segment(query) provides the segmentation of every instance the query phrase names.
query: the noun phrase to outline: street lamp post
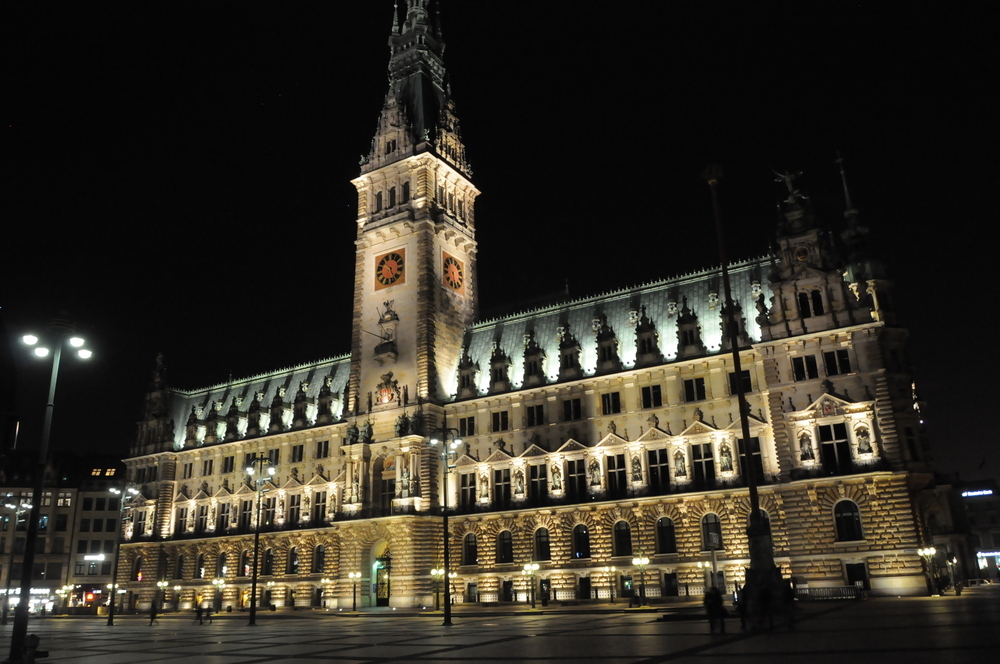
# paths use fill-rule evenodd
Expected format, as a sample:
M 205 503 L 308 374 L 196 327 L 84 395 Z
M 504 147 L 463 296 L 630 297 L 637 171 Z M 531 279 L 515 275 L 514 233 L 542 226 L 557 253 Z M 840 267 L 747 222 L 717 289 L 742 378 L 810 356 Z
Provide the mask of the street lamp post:
M 441 568 L 435 568 L 430 571 L 434 582 L 435 606 L 435 611 L 440 611 L 440 592 L 441 582 L 445 574 L 445 570 Z
M 11 582 L 13 577 L 12 572 L 14 561 L 14 547 L 11 546 L 6 588 L 2 610 L 2 617 L 0 617 L 0 624 L 4 625 L 8 624 L 8 612 L 11 593 Z M 23 514 L 31 509 L 31 503 L 22 501 L 18 503 L 8 502 L 4 504 L 5 508 L 13 510 L 15 514 L 14 531 L 15 532 Z M 8 500 L 13 496 L 8 495 Z
M 351 581 L 353 587 L 352 596 L 352 612 L 357 612 L 357 586 L 362 576 L 361 572 L 349 572 L 349 577 Z
M 224 598 L 223 594 L 225 586 L 225 578 L 219 577 L 212 580 L 212 584 L 215 586 L 217 591 L 216 596 L 216 606 L 215 608 L 217 612 L 221 612 Z
M 920 555 L 924 562 L 925 575 L 929 586 L 929 592 L 931 596 L 938 596 L 937 588 L 932 576 L 931 564 L 937 550 L 933 547 L 928 547 L 926 548 L 921 548 L 917 550 L 918 555 Z
M 331 578 L 325 577 L 321 579 L 322 599 L 322 608 L 328 609 L 328 599 L 329 587 L 332 582 Z
M 646 567 L 649 563 L 649 558 L 641 554 L 637 557 L 633 558 L 632 562 L 633 566 L 639 567 L 641 579 L 640 592 L 640 597 L 641 601 L 640 606 L 646 606 L 645 581 L 645 571 Z
M 455 458 L 457 449 L 462 443 L 458 430 L 445 426 L 447 420 L 443 420 L 442 427 L 433 430 L 430 445 L 437 448 L 439 441 L 442 445 L 441 457 L 444 461 L 443 466 L 443 488 L 442 497 L 443 533 L 443 559 L 445 576 L 450 578 L 450 557 L 448 515 L 448 476 L 450 468 L 454 466 L 450 462 Z M 452 626 L 450 581 L 445 584 L 444 615 L 443 626 Z M 450 437 L 452 442 L 447 442 Z
M 162 580 L 157 582 L 157 587 L 159 590 L 159 613 L 163 613 L 166 600 L 166 591 L 169 585 L 168 581 Z M 154 605 L 155 607 L 155 600 Z
M 616 566 L 604 566 L 603 571 L 609 576 L 610 603 L 613 604 L 615 603 L 615 580 Z
M 177 585 L 172 587 L 175 593 L 174 611 L 179 611 L 180 594 L 183 586 Z
M 535 574 L 539 568 L 539 563 L 526 563 L 523 568 L 522 573 L 527 579 L 530 584 L 530 594 L 531 608 L 536 609 L 535 598 L 535 585 L 534 578 Z
M 276 469 L 271 461 L 270 457 L 258 454 L 248 459 L 245 469 L 249 479 L 254 481 L 256 492 L 256 511 L 254 534 L 254 550 L 249 619 L 248 626 L 256 626 L 258 566 L 259 558 L 259 552 L 261 505 L 262 496 L 265 485 L 275 473 Z
M 55 393 L 63 347 L 69 345 L 81 359 L 90 359 L 92 352 L 84 348 L 85 340 L 75 335 L 73 326 L 66 321 L 54 321 L 50 324 L 48 336 L 52 346 L 52 359 L 50 381 L 33 487 L 33 497 L 25 540 L 25 548 L 22 560 L 22 573 L 19 600 L 15 610 L 9 657 L 9 661 L 19 661 L 22 655 L 27 634 L 30 594 L 36 547 L 44 481 L 54 406 Z M 36 357 L 43 358 L 50 356 L 49 346 L 39 344 L 42 340 L 37 335 L 27 334 L 22 337 L 23 342 L 32 347 Z
M 113 626 L 114 622 L 115 610 L 117 602 L 117 585 L 120 554 L 120 549 L 122 526 L 126 504 L 132 499 L 140 493 L 133 487 L 128 487 L 123 490 L 112 487 L 109 491 L 119 497 L 119 524 L 117 534 L 115 540 L 115 553 L 112 574 L 112 578 L 107 626 Z

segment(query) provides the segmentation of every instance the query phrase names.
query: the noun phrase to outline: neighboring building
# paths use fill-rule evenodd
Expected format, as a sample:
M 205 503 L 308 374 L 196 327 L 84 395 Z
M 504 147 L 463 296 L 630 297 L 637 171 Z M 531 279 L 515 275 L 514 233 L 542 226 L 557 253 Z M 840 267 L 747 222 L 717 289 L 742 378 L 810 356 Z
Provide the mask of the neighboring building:
M 125 483 L 123 464 L 117 459 L 92 458 L 79 462 L 79 487 L 76 518 L 73 527 L 71 553 L 72 565 L 69 569 L 68 585 L 74 586 L 66 598 L 68 607 L 98 607 L 106 603 L 112 576 L 116 543 L 119 533 L 121 513 L 120 506 L 121 495 L 110 491 L 115 488 L 120 492 Z
M 463 440 L 448 481 L 448 504 L 457 506 L 450 537 L 459 600 L 506 601 L 525 596 L 524 562 L 539 562 L 538 592 L 561 599 L 631 593 L 633 553 L 651 556 L 646 582 L 650 596 L 700 591 L 713 548 L 725 587 L 742 582 L 747 563 L 748 472 L 757 476 L 781 571 L 810 586 L 864 585 L 880 595 L 925 593 L 914 494 L 932 480 L 902 329 L 891 307 L 892 285 L 863 242 L 866 232 L 848 198 L 845 230 L 828 234 L 789 175 L 774 254 L 730 266 L 743 372 L 736 376 L 728 346 L 720 270 L 716 268 L 486 321 L 477 321 L 477 252 L 474 205 L 477 196 L 444 75 L 439 34 L 422 0 L 409 0 L 404 22 L 392 24 L 389 92 L 359 178 L 351 354 L 192 391 L 170 389 L 158 360 L 136 441 L 125 464 L 143 497 L 126 522 L 120 579 L 134 608 L 148 608 L 160 579 L 178 587 L 181 608 L 197 602 L 242 607 L 249 602 L 256 495 L 243 470 L 250 455 L 268 455 L 278 471 L 263 498 L 260 522 L 263 601 L 283 606 L 350 605 L 349 572 L 362 572 L 362 605 L 424 605 L 433 602 L 432 568 L 442 565 L 440 451 L 427 441 L 440 426 L 456 427 Z M 742 440 L 735 392 L 741 384 L 749 393 L 750 440 Z
M 977 565 L 976 578 L 988 578 L 995 581 L 1000 580 L 1000 524 L 1000 490 L 995 479 L 976 482 L 966 482 L 961 485 L 961 494 L 965 507 L 973 552 Z

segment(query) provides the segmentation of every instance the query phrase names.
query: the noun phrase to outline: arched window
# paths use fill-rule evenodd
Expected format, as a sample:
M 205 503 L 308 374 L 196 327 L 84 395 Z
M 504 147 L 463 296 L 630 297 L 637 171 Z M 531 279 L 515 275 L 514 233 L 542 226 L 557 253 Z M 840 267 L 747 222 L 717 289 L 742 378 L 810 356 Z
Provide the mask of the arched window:
M 533 560 L 538 561 L 546 561 L 551 560 L 549 531 L 545 528 L 540 528 L 535 531 L 534 540 Z
M 836 536 L 837 541 L 855 541 L 864 539 L 859 508 L 853 501 L 847 500 L 841 500 L 836 503 L 834 507 L 834 512 Z
M 134 561 L 132 569 L 131 580 L 136 581 L 142 581 L 143 577 L 142 569 L 143 561 L 143 557 L 139 556 Z
M 677 553 L 675 530 L 674 522 L 670 518 L 662 517 L 656 522 L 657 546 L 656 552 L 659 554 L 666 554 Z
M 464 536 L 463 544 L 462 565 L 478 565 L 478 548 L 476 535 L 473 533 L 469 533 Z
M 382 192 L 377 192 L 375 195 L 374 212 L 380 212 L 382 209 L 383 200 L 383 196 Z
M 631 556 L 633 552 L 632 545 L 630 525 L 625 521 L 618 521 L 614 527 L 614 541 L 613 556 Z
M 273 549 L 265 549 L 263 556 L 263 561 L 261 573 L 263 575 L 273 575 L 274 559 Z
M 396 191 L 395 187 L 391 187 L 388 191 L 388 207 L 391 208 L 396 205 Z
M 405 203 L 409 202 L 410 196 L 410 183 L 405 181 L 402 185 L 401 198 L 401 203 Z
M 318 574 L 323 572 L 325 565 L 325 547 L 322 545 L 315 546 L 312 563 L 311 573 Z
M 813 309 L 813 315 L 818 316 L 823 314 L 824 310 L 821 292 L 818 290 L 813 290 L 811 294 Z
M 206 573 L 205 566 L 205 558 L 204 554 L 200 554 L 197 558 L 197 562 L 195 570 L 195 578 L 201 579 L 205 578 Z
M 803 318 L 811 317 L 810 301 L 809 296 L 806 292 L 798 292 L 798 299 L 800 312 L 800 316 Z
M 591 557 L 590 546 L 590 540 L 589 531 L 586 525 L 578 524 L 573 531 L 573 544 L 572 557 L 575 559 L 588 559 Z
M 182 579 L 184 570 L 184 555 L 178 555 L 175 562 L 174 573 L 174 579 Z
M 286 569 L 285 573 L 291 575 L 298 574 L 299 563 L 297 549 L 296 547 L 291 547 L 288 552 L 286 564 Z
M 701 523 L 702 535 L 702 551 L 719 550 L 723 548 L 723 544 L 721 527 L 721 523 L 718 516 L 713 513 L 709 513 L 703 516 Z
M 251 575 L 251 553 L 249 550 L 245 550 L 240 553 L 239 559 L 239 563 L 237 571 L 237 576 L 244 577 Z
M 226 574 L 228 570 L 227 559 L 227 553 L 220 553 L 217 558 L 216 577 L 225 578 Z
M 513 563 L 512 533 L 508 530 L 504 530 L 497 535 L 496 542 L 496 563 L 500 564 L 507 563 Z

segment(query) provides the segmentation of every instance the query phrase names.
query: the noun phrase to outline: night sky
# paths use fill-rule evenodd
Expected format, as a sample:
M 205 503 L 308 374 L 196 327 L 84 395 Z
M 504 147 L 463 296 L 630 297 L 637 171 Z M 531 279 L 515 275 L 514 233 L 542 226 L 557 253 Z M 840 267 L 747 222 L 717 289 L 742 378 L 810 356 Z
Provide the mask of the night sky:
M 997 359 L 986 333 L 994 302 L 995 197 L 1000 190 L 995 7 L 948 3 L 917 14 L 916 6 L 839 2 L 795 4 L 452 0 L 443 6 L 445 59 L 480 197 L 476 209 L 482 311 L 510 311 L 525 293 L 593 294 L 717 265 L 709 192 L 700 175 L 709 162 L 724 166 L 720 192 L 731 260 L 767 252 L 782 191 L 771 170 L 798 169 L 820 219 L 841 225 L 843 200 L 834 158 L 843 153 L 855 205 L 890 269 L 900 321 L 911 330 L 910 350 L 939 470 L 1000 477 L 1000 454 L 988 413 L 995 407 Z M 66 309 L 96 353 L 88 365 L 69 360 L 60 377 L 53 444 L 60 448 L 123 452 L 134 431 L 155 355 L 165 353 L 171 385 L 188 389 L 348 352 L 356 233 L 353 178 L 373 135 L 385 92 L 392 0 L 358 2 L 18 3 L 5 8 L 2 22 L 4 166 L 0 311 L 12 339 Z M 5 400 L 23 421 L 21 445 L 38 440 L 47 372 L 13 342 L 9 352 L 18 369 L 17 396 Z

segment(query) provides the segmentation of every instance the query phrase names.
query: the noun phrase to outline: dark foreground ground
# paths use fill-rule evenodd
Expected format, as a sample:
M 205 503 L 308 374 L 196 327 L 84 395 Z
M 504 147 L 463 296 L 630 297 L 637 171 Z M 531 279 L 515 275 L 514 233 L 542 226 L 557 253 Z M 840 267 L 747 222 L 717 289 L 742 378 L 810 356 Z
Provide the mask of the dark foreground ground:
M 357 616 L 303 612 L 292 614 L 261 613 L 257 627 L 248 627 L 245 615 L 229 613 L 204 626 L 193 623 L 188 616 L 167 616 L 151 627 L 143 616 L 119 617 L 111 628 L 100 617 L 34 619 L 28 631 L 37 633 L 50 653 L 49 663 L 225 664 L 351 662 L 497 662 L 643 664 L 672 661 L 706 664 L 769 662 L 780 664 L 946 663 L 955 662 L 982 664 L 996 660 L 1000 647 L 1000 587 L 968 590 L 960 597 L 894 599 L 802 604 L 794 631 L 778 619 L 774 631 L 740 632 L 738 620 L 729 619 L 727 635 L 711 635 L 705 621 L 688 619 L 677 613 L 662 621 L 663 612 L 622 611 L 590 612 L 575 610 L 545 613 L 455 610 L 453 627 L 441 627 L 440 616 L 368 612 Z M 9 648 L 10 625 L 0 628 L 3 659 Z

